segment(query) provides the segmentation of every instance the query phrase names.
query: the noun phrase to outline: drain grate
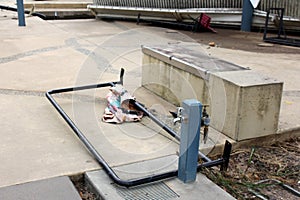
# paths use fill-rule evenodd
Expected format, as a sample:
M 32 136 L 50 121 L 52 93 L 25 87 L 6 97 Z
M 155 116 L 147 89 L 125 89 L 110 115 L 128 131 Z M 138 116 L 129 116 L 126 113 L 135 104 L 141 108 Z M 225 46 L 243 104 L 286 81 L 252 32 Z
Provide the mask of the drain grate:
M 179 195 L 177 194 L 165 184 L 162 182 L 158 183 L 155 183 L 150 185 L 134 187 L 135 188 L 126 188 L 116 187 L 117 189 L 117 193 L 125 200 L 168 200 L 173 199 L 179 197 Z

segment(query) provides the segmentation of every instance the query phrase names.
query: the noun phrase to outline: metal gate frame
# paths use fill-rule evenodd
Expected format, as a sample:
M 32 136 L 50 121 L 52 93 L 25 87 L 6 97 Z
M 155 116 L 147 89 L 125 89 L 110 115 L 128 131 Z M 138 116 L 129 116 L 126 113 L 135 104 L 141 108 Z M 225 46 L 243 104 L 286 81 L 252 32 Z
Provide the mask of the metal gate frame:
M 300 47 L 300 39 L 296 38 L 288 38 L 285 32 L 284 27 L 283 18 L 285 9 L 283 8 L 269 8 L 267 12 L 267 14 L 265 22 L 265 26 L 264 30 L 263 41 L 266 42 L 278 44 L 291 46 Z M 270 12 L 272 11 L 277 11 L 278 16 L 280 17 L 279 21 L 279 25 L 278 30 L 277 37 L 267 37 L 269 21 Z
M 108 175 L 117 185 L 127 187 L 131 187 L 143 184 L 159 181 L 165 179 L 176 177 L 178 174 L 178 169 L 176 170 L 135 179 L 129 180 L 124 180 L 118 177 L 118 176 L 105 160 L 93 146 L 91 143 L 71 119 L 57 102 L 52 95 L 61 93 L 72 92 L 83 90 L 92 89 L 115 86 L 117 84 L 123 85 L 123 78 L 125 70 L 122 67 L 120 74 L 120 80 L 118 81 L 97 84 L 66 88 L 50 90 L 45 94 L 47 98 L 78 137 L 88 150 L 93 156 L 96 160 L 103 168 Z M 226 141 L 224 148 L 223 155 L 220 159 L 212 160 L 199 151 L 199 157 L 205 162 L 201 164 L 198 164 L 197 169 L 198 173 L 203 167 L 211 167 L 219 165 L 221 170 L 226 170 L 228 167 L 231 150 L 232 146 L 230 142 Z M 179 141 L 180 139 L 176 132 L 175 132 L 163 122 L 158 119 L 146 109 L 143 105 L 136 101 L 135 102 L 135 106 L 145 113 L 145 115 L 152 119 L 152 120 L 166 131 L 173 137 Z

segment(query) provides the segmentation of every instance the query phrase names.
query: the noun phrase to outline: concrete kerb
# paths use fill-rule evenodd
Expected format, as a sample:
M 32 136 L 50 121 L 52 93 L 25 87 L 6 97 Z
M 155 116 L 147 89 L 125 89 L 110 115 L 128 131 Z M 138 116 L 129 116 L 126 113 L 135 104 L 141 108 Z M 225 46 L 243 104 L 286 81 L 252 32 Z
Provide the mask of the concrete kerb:
M 38 2 L 40 1 L 25 0 L 24 3 L 24 9 L 28 11 L 30 16 L 31 14 L 38 13 L 43 15 L 48 19 L 69 19 L 90 18 L 94 18 L 95 14 L 88 9 L 88 5 L 92 4 L 93 2 L 89 0 L 75 1 L 77 0 L 67 1 L 44 1 Z M 3 2 L 7 5 L 11 5 L 11 3 L 7 2 L 9 3 Z
M 278 131 L 276 134 L 250 139 L 239 141 L 238 142 L 234 141 L 232 143 L 232 152 L 238 151 L 239 149 L 244 148 L 249 148 L 253 147 L 257 145 L 262 146 L 272 145 L 277 143 L 278 142 L 282 142 L 287 141 L 298 138 L 300 137 L 300 127 L 293 127 L 295 128 L 291 128 Z M 214 146 L 214 148 L 209 152 L 208 156 L 214 157 L 219 155 L 223 152 L 224 144 L 218 144 Z
M 48 1 L 45 1 L 41 2 L 28 2 L 24 3 L 24 8 L 27 9 L 31 9 L 33 8 L 37 10 L 37 11 L 41 9 L 87 9 L 87 6 L 91 4 L 93 2 L 62 2 Z

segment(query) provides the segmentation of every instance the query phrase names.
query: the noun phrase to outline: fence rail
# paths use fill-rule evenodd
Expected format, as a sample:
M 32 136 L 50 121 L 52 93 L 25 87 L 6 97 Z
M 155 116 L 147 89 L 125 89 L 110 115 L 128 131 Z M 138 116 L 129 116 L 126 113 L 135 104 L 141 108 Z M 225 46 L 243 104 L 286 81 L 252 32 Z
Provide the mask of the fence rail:
M 135 7 L 150 8 L 167 8 L 173 9 L 196 8 L 242 8 L 243 0 L 94 0 L 94 5 L 109 6 Z M 261 1 L 257 9 L 260 10 L 265 11 L 269 8 L 273 7 L 281 8 L 285 8 L 285 16 L 289 16 L 300 19 L 300 0 L 261 0 Z

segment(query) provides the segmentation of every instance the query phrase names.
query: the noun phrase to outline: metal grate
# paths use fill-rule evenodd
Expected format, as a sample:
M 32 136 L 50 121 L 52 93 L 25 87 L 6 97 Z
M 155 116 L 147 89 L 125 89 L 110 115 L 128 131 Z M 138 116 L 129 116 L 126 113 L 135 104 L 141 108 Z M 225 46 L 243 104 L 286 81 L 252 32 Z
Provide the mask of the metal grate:
M 165 184 L 162 182 L 158 182 L 160 183 L 155 183 L 150 185 L 134 187 L 135 188 L 124 188 L 118 187 L 116 186 L 117 193 L 125 200 L 168 200 L 172 199 L 177 198 L 180 196 L 177 194 Z

